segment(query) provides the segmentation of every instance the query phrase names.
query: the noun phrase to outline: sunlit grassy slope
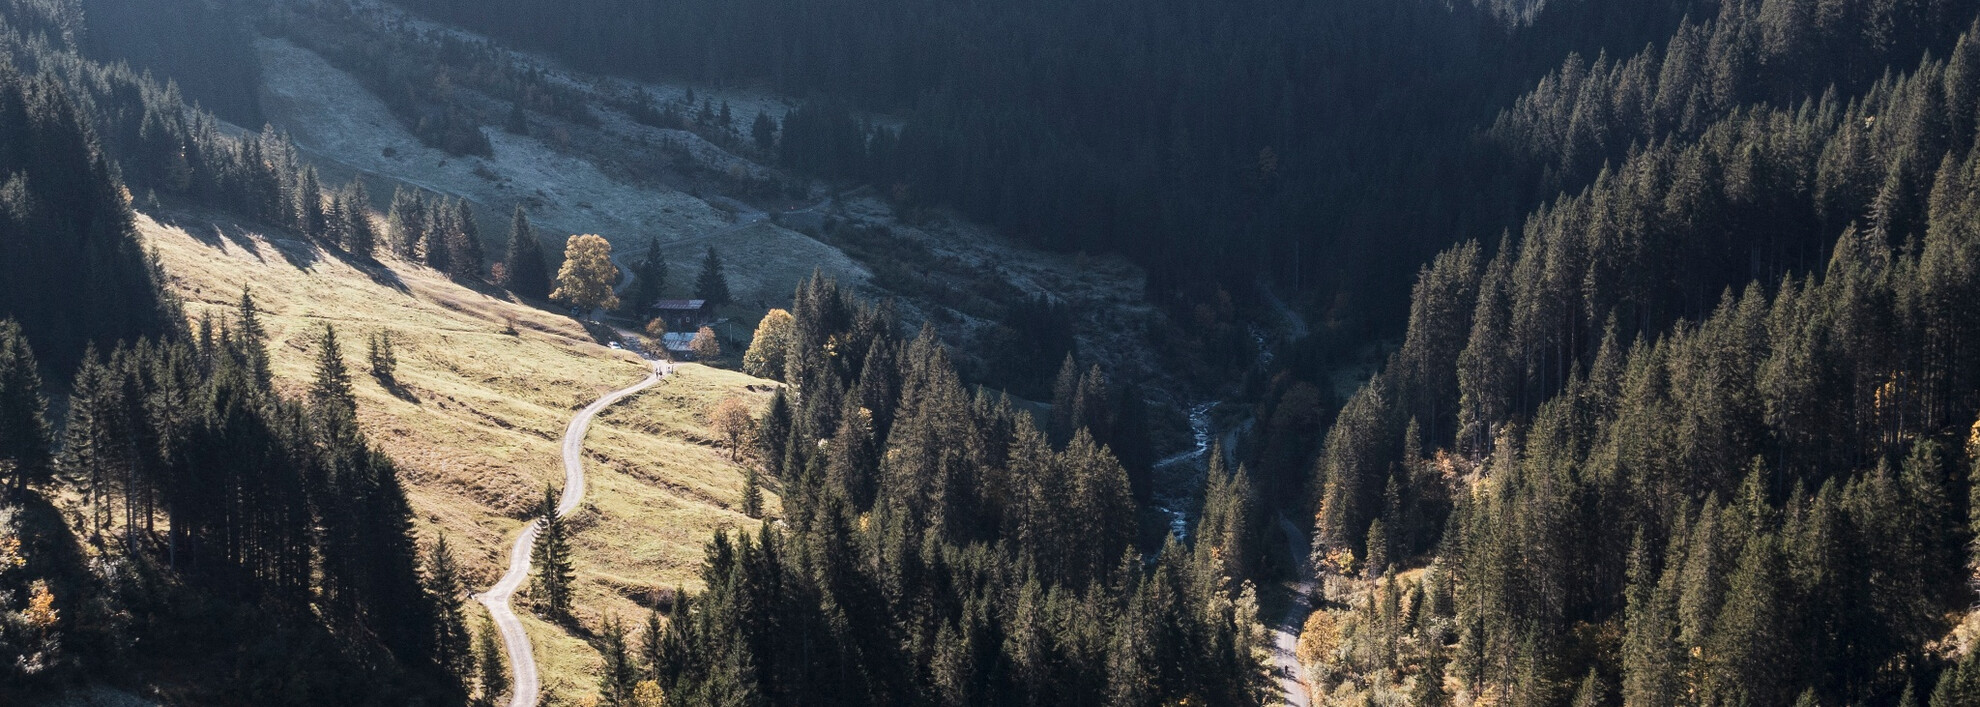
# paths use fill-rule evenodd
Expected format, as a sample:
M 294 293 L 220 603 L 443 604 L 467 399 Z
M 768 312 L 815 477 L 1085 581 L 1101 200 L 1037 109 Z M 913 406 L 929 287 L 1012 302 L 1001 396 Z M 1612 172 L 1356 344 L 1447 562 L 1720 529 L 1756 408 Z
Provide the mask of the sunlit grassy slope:
M 264 237 L 237 225 L 177 214 L 165 223 L 141 215 L 139 228 L 162 262 L 168 288 L 184 300 L 189 317 L 230 318 L 245 286 L 264 311 L 278 388 L 298 396 L 312 377 L 324 322 L 333 324 L 357 384 L 361 422 L 372 440 L 398 462 L 409 491 L 423 546 L 445 532 L 478 590 L 498 577 L 527 508 L 542 497 L 545 484 L 561 485 L 560 439 L 573 412 L 601 394 L 639 380 L 646 368 L 635 356 L 600 345 L 570 318 L 510 300 L 498 291 L 466 288 L 428 269 L 395 261 L 359 266 L 295 241 Z M 600 414 L 586 439 L 588 495 L 573 520 L 577 618 L 590 634 L 608 614 L 636 623 L 663 588 L 695 588 L 703 543 L 718 529 L 755 526 L 740 510 L 742 468 L 730 462 L 704 424 L 705 413 L 726 396 L 741 395 L 758 407 L 766 401 L 771 383 L 732 372 L 684 364 L 667 381 Z M 594 690 L 598 656 L 578 636 L 551 624 L 528 620 L 547 685 L 580 702 Z M 383 330 L 396 344 L 398 395 L 367 375 L 365 341 Z M 773 516 L 779 507 L 772 493 L 765 502 Z

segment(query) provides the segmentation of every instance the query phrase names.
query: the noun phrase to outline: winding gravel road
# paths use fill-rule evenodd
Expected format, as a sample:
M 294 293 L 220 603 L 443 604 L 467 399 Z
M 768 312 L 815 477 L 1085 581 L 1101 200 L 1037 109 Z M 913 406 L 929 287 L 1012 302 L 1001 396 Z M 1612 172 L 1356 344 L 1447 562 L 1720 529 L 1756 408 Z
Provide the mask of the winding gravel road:
M 510 659 L 512 674 L 509 707 L 535 707 L 539 701 L 540 683 L 529 638 L 510 606 L 510 598 L 529 576 L 531 549 L 542 524 L 540 519 L 526 526 L 515 542 L 509 557 L 509 569 L 495 585 L 475 598 L 488 609 Z M 556 511 L 559 517 L 567 516 L 581 504 L 585 486 L 582 464 L 583 440 L 595 415 L 605 408 L 658 382 L 672 372 L 672 365 L 664 361 L 654 361 L 649 375 L 639 383 L 609 393 L 579 411 L 572 419 L 564 436 L 562 450 L 566 479 Z
M 1283 702 L 1290 707 L 1308 707 L 1310 700 L 1303 670 L 1296 656 L 1298 639 L 1308 614 L 1313 610 L 1312 599 L 1315 589 L 1315 577 L 1308 558 L 1309 544 L 1306 536 L 1282 512 L 1276 516 L 1276 524 L 1285 536 L 1291 560 L 1297 576 L 1296 591 L 1278 624 L 1271 629 L 1273 636 L 1273 667 L 1281 685 Z

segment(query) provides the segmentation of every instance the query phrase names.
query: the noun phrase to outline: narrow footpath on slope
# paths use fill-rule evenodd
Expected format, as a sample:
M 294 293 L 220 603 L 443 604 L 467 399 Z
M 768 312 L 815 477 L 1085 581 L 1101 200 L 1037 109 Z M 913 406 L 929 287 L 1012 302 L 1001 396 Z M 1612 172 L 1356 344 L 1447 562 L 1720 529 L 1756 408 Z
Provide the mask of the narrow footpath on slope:
M 1306 619 L 1313 608 L 1312 598 L 1315 591 L 1315 577 L 1308 558 L 1309 544 L 1306 536 L 1281 512 L 1276 517 L 1278 528 L 1284 533 L 1292 565 L 1296 570 L 1295 594 L 1287 603 L 1284 614 L 1271 629 L 1273 644 L 1272 664 L 1281 687 L 1283 702 L 1291 707 L 1308 707 L 1310 700 L 1304 672 L 1296 656 L 1298 640 Z
M 535 707 L 539 701 L 540 685 L 536 664 L 529 638 L 510 605 L 510 598 L 530 574 L 531 549 L 543 522 L 537 518 L 524 528 L 510 552 L 508 570 L 495 585 L 475 598 L 487 608 L 499 633 L 510 661 L 512 674 L 509 707 Z M 631 386 L 608 393 L 581 410 L 572 418 L 563 439 L 562 454 L 566 477 L 556 512 L 559 517 L 567 516 L 580 505 L 586 485 L 582 465 L 583 440 L 595 415 L 605 408 L 655 384 L 672 372 L 672 365 L 664 361 L 653 361 L 651 371 L 645 379 Z

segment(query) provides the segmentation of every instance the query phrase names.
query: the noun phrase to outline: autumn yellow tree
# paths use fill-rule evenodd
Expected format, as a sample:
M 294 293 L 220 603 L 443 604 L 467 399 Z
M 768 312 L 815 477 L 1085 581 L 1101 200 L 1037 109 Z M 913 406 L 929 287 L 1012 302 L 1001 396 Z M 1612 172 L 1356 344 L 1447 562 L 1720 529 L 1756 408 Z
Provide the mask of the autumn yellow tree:
M 665 338 L 668 332 L 665 319 L 656 317 L 649 320 L 643 330 L 646 345 L 653 355 L 665 357 L 670 356 L 665 346 Z
M 794 317 L 786 309 L 770 309 L 760 321 L 754 333 L 751 344 L 744 356 L 742 363 L 744 372 L 761 378 L 782 379 L 786 352 L 795 330 Z
M 722 355 L 722 349 L 718 338 L 712 328 L 704 326 L 699 329 L 690 343 L 690 348 L 697 360 L 706 362 L 718 358 Z
M 718 438 L 731 449 L 731 460 L 739 460 L 741 452 L 753 436 L 755 429 L 755 419 L 744 400 L 739 397 L 732 396 L 722 400 L 709 415 L 709 424 Z
M 567 242 L 564 260 L 557 277 L 557 289 L 550 294 L 551 300 L 572 306 L 584 311 L 615 308 L 620 303 L 611 286 L 619 279 L 619 271 L 611 261 L 612 248 L 610 242 L 596 234 L 572 235 Z

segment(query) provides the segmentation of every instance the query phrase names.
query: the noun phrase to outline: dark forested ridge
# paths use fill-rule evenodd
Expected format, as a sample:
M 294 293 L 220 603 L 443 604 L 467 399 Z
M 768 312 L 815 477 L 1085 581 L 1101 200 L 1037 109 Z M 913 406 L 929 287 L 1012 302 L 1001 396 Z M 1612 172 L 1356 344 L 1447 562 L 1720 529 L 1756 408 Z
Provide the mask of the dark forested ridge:
M 135 71 L 152 73 L 159 81 L 174 81 L 188 100 L 237 125 L 256 126 L 264 122 L 259 105 L 260 63 L 254 52 L 248 16 L 241 12 L 238 0 L 82 0 L 81 13 L 86 20 L 77 38 L 91 57 L 104 62 L 127 62 Z
M 1314 561 L 1341 591 L 1368 590 L 1371 604 L 1316 614 L 1311 662 L 1329 682 L 1352 677 L 1435 701 L 1490 694 L 1517 704 L 1972 704 L 1980 695 L 1974 651 L 1946 646 L 1974 598 L 1971 586 L 1980 377 L 1972 304 L 1980 280 L 1980 151 L 1976 151 L 1980 50 L 1971 8 L 1903 3 L 1892 17 L 1936 15 L 1964 32 L 1951 45 L 1921 53 L 1932 33 L 1906 35 L 1824 3 L 1798 15 L 1769 2 L 1760 11 L 1680 24 L 1668 42 L 1631 57 L 1572 58 L 1498 119 L 1486 137 L 1523 156 L 1519 167 L 1570 188 L 1494 244 L 1467 243 L 1437 256 L 1417 277 L 1407 335 L 1384 368 L 1341 409 L 1312 466 L 1266 458 L 1267 476 L 1308 488 L 1316 517 Z M 1371 635 L 1334 631 L 1337 625 L 1377 627 Z
M 139 688 L 168 701 L 201 704 L 313 704 L 460 703 L 467 651 L 458 592 L 427 584 L 411 532 L 411 513 L 393 465 L 358 432 L 345 355 L 328 328 L 317 339 L 320 367 L 305 401 L 274 394 L 259 315 L 245 292 L 235 317 L 188 327 L 140 245 L 131 208 L 133 188 L 265 219 L 336 248 L 369 242 L 369 205 L 360 192 L 324 192 L 284 139 L 274 133 L 225 138 L 210 115 L 182 103 L 176 87 L 88 57 L 77 42 L 88 30 L 75 4 L 11 2 L 0 8 L 0 180 L 0 480 L 0 703 L 29 703 L 84 683 Z
M 881 184 L 915 203 L 947 204 L 1037 244 L 1066 250 L 1123 250 L 1150 267 L 1157 293 L 1221 284 L 1243 294 L 1260 275 L 1320 300 L 1327 315 L 1388 330 L 1400 317 L 1408 266 L 1456 239 L 1493 237 L 1543 199 L 1581 188 L 1601 165 L 1672 130 L 1697 131 L 1725 108 L 1761 101 L 1790 106 L 1834 86 L 1852 96 L 1894 65 L 1907 67 L 1929 49 L 1943 55 L 1976 6 L 1963 0 L 1489 3 L 1246 0 L 1241 2 L 683 2 L 679 3 L 407 0 L 404 5 L 599 69 L 728 84 L 764 85 L 810 102 L 784 120 L 779 151 L 788 165 Z M 1573 51 L 1603 71 L 1643 53 L 1624 95 L 1571 113 L 1582 86 L 1572 77 L 1517 107 L 1483 141 L 1477 137 L 1516 97 Z M 862 125 L 847 107 L 889 112 L 906 119 L 899 132 Z M 1535 109 L 1562 110 L 1543 132 L 1515 133 Z
M 1150 345 L 1219 351 L 1200 358 L 1266 362 L 1243 379 L 1232 458 L 1213 450 L 1190 533 L 1158 542 L 1142 526 L 1158 464 L 1143 392 L 1078 363 L 1072 311 L 1044 297 L 1010 305 L 982 373 L 1053 405 L 1042 413 L 964 383 L 943 344 L 816 276 L 769 318 L 742 365 L 783 385 L 757 426 L 744 513 L 761 516 L 765 487 L 781 494 L 782 518 L 708 544 L 701 593 L 676 600 L 638 632 L 606 624 L 601 700 L 625 706 L 648 680 L 674 704 L 1264 704 L 1274 699 L 1256 588 L 1282 577 L 1275 510 L 1308 521 L 1324 599 L 1303 628 L 1298 659 L 1334 704 L 1677 705 L 1980 705 L 1975 539 L 1980 531 L 1980 2 L 1965 0 L 1228 1 L 402 0 L 406 7 L 598 70 L 775 90 L 804 100 L 782 116 L 694 116 L 728 148 L 807 177 L 870 184 L 900 207 L 948 206 L 1048 249 L 1125 252 L 1147 267 L 1149 296 L 1192 333 Z M 405 188 L 376 223 L 362 185 L 327 186 L 277 130 L 229 136 L 213 113 L 253 122 L 251 27 L 292 35 L 368 84 L 424 140 L 458 154 L 489 154 L 487 117 L 426 89 L 459 80 L 510 111 L 504 128 L 529 135 L 532 116 L 596 122 L 583 96 L 483 43 L 415 30 L 374 38 L 352 29 L 371 3 L 0 0 L 0 471 L 13 501 L 1 515 L 0 620 L 0 702 L 57 689 L 84 675 L 143 685 L 184 667 L 151 647 L 187 646 L 213 681 L 185 697 L 227 704 L 461 702 L 465 652 L 448 571 L 420 572 L 394 467 L 356 433 L 333 331 L 306 401 L 272 395 L 251 298 L 231 320 L 185 328 L 135 240 L 130 203 L 160 199 L 222 209 L 362 260 L 381 247 L 468 280 L 482 277 L 481 225 L 462 201 Z M 1259 279 L 1315 317 L 1315 336 L 1254 358 L 1242 312 Z M 496 280 L 521 294 L 549 291 L 527 219 L 518 210 Z M 1336 356 L 1396 331 L 1370 379 L 1340 400 Z M 681 127 L 694 107 L 630 100 L 632 120 Z M 56 486 L 82 495 L 80 521 L 60 519 L 47 497 Z M 842 249 L 890 247 L 850 228 L 827 234 Z
M 1065 421 L 1055 439 L 1006 399 L 967 393 L 930 329 L 904 341 L 889 308 L 858 305 L 833 283 L 816 277 L 798 289 L 789 336 L 759 341 L 753 357 L 784 362 L 772 376 L 790 385 L 792 396 L 778 396 L 762 422 L 763 459 L 782 481 L 785 519 L 754 534 L 719 537 L 709 546 L 701 574 L 709 590 L 676 605 L 664 629 L 655 616 L 646 668 L 672 701 L 698 704 L 1262 704 L 1270 694 L 1257 653 L 1264 641 L 1254 590 L 1236 561 L 1247 520 L 1211 521 L 1192 548 L 1172 539 L 1146 561 L 1136 549 L 1136 500 L 1128 472 L 1084 421 Z M 1221 468 L 1212 471 L 1211 503 L 1228 519 L 1244 517 L 1256 500 Z

